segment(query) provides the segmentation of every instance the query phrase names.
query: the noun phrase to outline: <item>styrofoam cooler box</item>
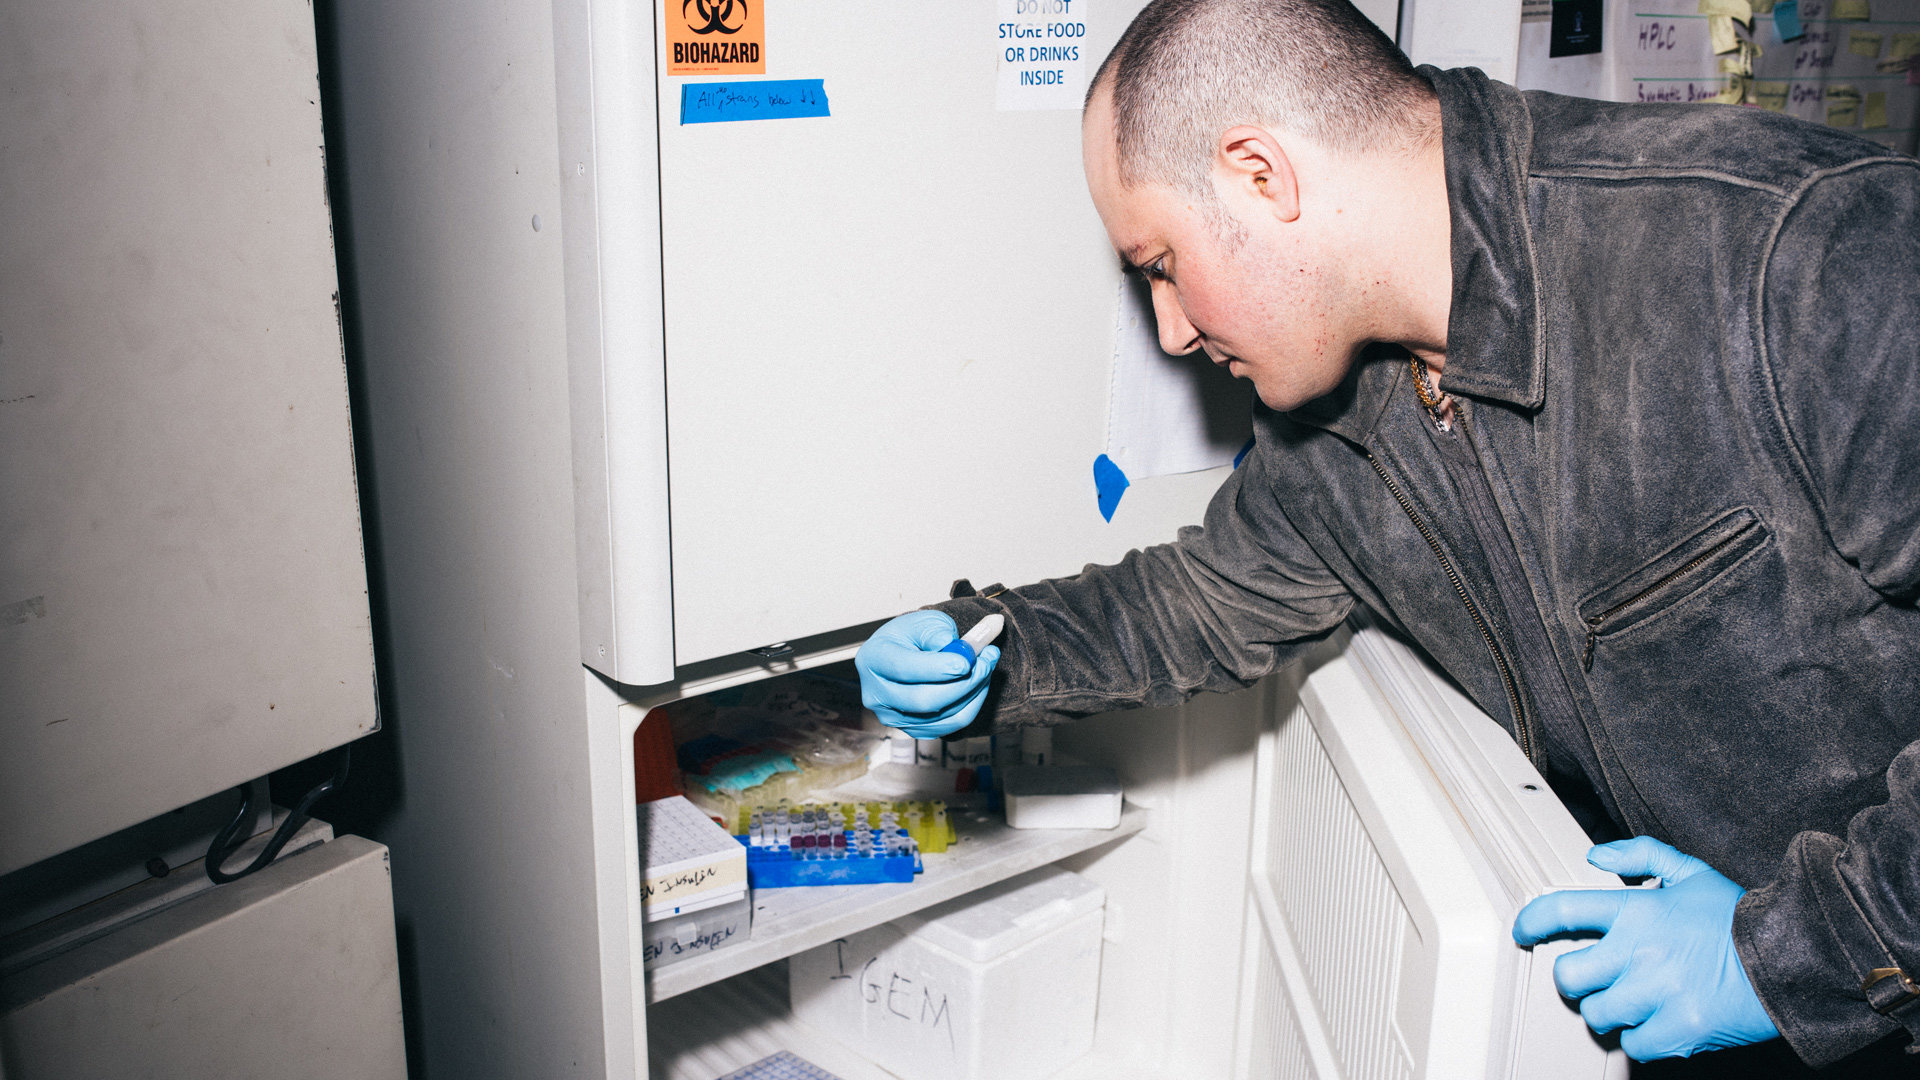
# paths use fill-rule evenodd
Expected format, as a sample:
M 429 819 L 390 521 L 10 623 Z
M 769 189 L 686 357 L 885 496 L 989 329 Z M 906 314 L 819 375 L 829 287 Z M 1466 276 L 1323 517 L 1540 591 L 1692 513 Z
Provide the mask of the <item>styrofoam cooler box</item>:
M 1105 893 L 1089 880 L 1063 869 L 1044 867 L 790 958 L 790 995 L 795 1017 L 907 1080 L 1043 1080 L 1089 1051 L 1093 1043 Z

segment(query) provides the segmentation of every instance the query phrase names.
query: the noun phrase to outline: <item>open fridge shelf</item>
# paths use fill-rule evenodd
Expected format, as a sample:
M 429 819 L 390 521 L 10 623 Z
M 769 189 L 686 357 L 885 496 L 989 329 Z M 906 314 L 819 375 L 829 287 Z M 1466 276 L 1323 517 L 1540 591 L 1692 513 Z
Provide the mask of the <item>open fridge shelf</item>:
M 959 839 L 943 853 L 924 856 L 924 871 L 910 883 L 807 887 L 755 890 L 752 930 L 747 941 L 648 972 L 647 1001 L 657 1003 L 1059 860 L 1137 834 L 1149 824 L 1149 812 L 1127 804 L 1118 827 L 1104 830 L 1015 830 L 985 811 L 963 808 L 949 810 Z
M 649 1076 L 655 1080 L 714 1080 L 785 1050 L 843 1080 L 898 1080 L 894 1075 L 791 1016 L 786 966 L 776 963 L 708 987 L 649 1011 Z M 1096 1051 L 1060 1072 L 1053 1080 L 1174 1080 L 1166 1074 L 1143 1062 L 1114 1060 Z

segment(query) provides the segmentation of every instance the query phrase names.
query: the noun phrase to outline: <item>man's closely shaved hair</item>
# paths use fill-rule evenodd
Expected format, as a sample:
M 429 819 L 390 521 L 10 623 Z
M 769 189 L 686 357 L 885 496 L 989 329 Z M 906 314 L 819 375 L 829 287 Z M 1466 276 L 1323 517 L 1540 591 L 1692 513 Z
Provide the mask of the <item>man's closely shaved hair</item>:
M 1436 99 L 1431 87 L 1389 37 L 1347 0 L 1154 0 L 1139 14 L 1094 75 L 1087 100 L 1110 85 L 1121 184 L 1166 184 L 1211 199 L 1213 162 L 1219 136 L 1234 125 L 1254 124 L 1301 136 L 1331 150 L 1403 149 L 1424 144 L 1438 134 L 1428 107 Z

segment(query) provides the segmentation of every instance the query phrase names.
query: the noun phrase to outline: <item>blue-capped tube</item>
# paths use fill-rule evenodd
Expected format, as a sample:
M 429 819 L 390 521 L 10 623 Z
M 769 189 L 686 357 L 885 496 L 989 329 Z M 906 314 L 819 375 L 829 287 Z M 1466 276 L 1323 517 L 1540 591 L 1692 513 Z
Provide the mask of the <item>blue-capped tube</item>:
M 971 668 L 979 652 L 1002 632 L 1005 622 L 1004 616 L 996 612 L 986 615 L 965 634 L 944 646 L 940 651 L 953 653 L 962 657 Z

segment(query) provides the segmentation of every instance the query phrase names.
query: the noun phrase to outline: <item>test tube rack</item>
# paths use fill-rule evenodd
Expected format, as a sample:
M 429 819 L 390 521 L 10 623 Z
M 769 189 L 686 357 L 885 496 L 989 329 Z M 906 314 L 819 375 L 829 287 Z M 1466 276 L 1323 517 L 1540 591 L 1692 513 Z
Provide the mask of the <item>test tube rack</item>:
M 943 802 L 923 803 L 870 802 L 796 805 L 789 803 L 742 808 L 734 838 L 747 847 L 749 884 L 755 888 L 764 888 L 910 881 L 922 870 L 921 853 L 943 852 L 957 837 Z

